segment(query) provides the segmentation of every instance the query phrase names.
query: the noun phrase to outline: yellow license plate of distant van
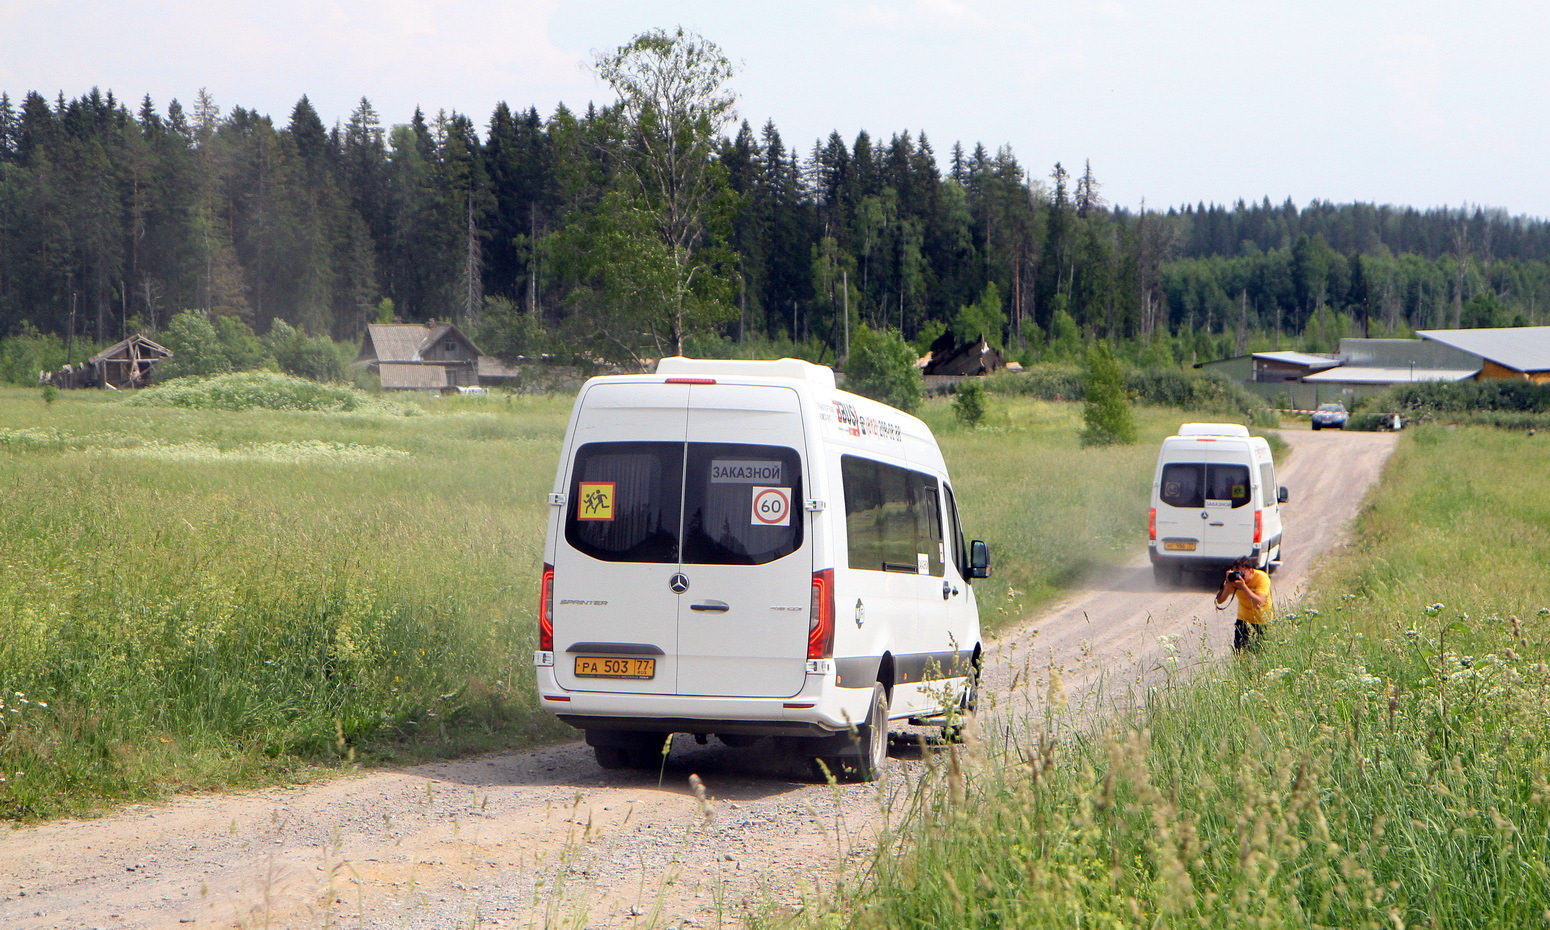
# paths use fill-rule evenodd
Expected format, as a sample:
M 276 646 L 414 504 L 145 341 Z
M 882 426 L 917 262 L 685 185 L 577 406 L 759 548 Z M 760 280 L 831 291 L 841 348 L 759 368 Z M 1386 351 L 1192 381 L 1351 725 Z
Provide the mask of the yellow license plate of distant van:
M 654 678 L 655 658 L 579 656 L 575 658 L 574 674 L 578 677 L 588 677 L 648 680 Z
M 1197 546 L 1196 541 L 1190 540 L 1168 540 L 1164 542 L 1164 549 L 1168 551 L 1194 551 Z

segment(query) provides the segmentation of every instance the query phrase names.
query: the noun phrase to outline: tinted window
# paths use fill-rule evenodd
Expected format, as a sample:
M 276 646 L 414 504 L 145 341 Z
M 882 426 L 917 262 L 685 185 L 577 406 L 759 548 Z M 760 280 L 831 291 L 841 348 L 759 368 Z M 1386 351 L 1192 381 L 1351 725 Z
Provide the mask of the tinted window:
M 1162 502 L 1171 506 L 1193 508 L 1202 506 L 1204 499 L 1203 491 L 1205 467 L 1204 463 L 1169 463 L 1163 467 L 1161 482 L 1160 495 Z
M 1276 503 L 1277 489 L 1274 477 L 1273 464 L 1264 462 L 1260 467 L 1262 505 L 1267 506 L 1272 506 Z
M 575 549 L 606 561 L 678 563 L 701 564 L 760 564 L 778 559 L 800 548 L 803 534 L 802 480 L 799 456 L 793 449 L 758 445 L 693 443 L 688 445 L 688 474 L 684 474 L 685 446 L 681 443 L 622 442 L 585 444 L 577 452 L 567 510 L 566 539 Z
M 946 496 L 949 528 L 948 546 L 960 578 L 968 579 L 968 558 L 959 514 L 954 495 L 950 487 L 943 485 Z
M 689 445 L 685 516 L 684 562 L 696 564 L 764 564 L 789 554 L 801 546 L 804 522 L 800 459 L 794 449 L 760 445 L 693 443 Z
M 1241 507 L 1250 501 L 1250 471 L 1247 465 L 1225 464 L 1213 464 L 1206 467 L 1206 499 L 1214 501 L 1230 500 L 1233 508 Z
M 1164 466 L 1161 479 L 1160 496 L 1163 503 L 1176 507 L 1202 507 L 1206 500 L 1230 500 L 1232 507 L 1236 508 L 1248 503 L 1250 499 L 1250 474 L 1248 466 L 1235 464 L 1169 463 Z
M 570 486 L 565 535 L 568 543 L 583 553 L 609 561 L 677 563 L 683 447 L 682 443 L 621 442 L 585 444 L 578 450 Z
M 848 563 L 851 568 L 942 576 L 944 547 L 938 484 L 933 476 L 855 456 L 842 456 L 842 473 L 846 512 Z

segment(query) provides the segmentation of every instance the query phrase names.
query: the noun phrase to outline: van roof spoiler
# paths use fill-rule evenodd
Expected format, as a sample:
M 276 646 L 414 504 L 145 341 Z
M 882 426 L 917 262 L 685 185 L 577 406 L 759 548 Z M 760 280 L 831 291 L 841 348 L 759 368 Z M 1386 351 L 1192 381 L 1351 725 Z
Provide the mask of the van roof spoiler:
M 1177 434 L 1182 437 L 1199 436 L 1216 436 L 1242 438 L 1249 438 L 1250 434 L 1248 428 L 1240 424 L 1200 423 L 1187 423 L 1181 425 Z
M 678 377 L 701 377 L 714 376 L 791 379 L 805 381 L 822 388 L 836 389 L 833 369 L 798 359 L 756 360 L 697 359 L 678 356 L 662 358 L 658 363 L 656 371 L 658 375 Z

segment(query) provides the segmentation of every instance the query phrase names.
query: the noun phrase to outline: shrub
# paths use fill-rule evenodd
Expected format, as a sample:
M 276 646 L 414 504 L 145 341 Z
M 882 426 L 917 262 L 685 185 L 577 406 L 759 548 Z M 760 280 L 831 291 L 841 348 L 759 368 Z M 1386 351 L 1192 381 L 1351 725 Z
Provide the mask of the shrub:
M 1088 350 L 1085 382 L 1084 429 L 1081 436 L 1083 445 L 1133 444 L 1137 437 L 1137 429 L 1124 386 L 1124 380 L 1118 364 L 1104 343 L 1094 343 Z
M 875 399 L 910 412 L 918 406 L 923 396 L 923 382 L 913 349 L 899 334 L 888 330 L 875 331 L 863 326 L 853 337 L 850 357 L 845 367 L 845 389 Z
M 954 399 L 954 413 L 960 421 L 971 428 L 975 426 L 983 419 L 985 412 L 985 390 L 978 377 L 966 378 L 958 383 Z
M 275 320 L 268 335 L 262 340 L 263 346 L 273 358 L 281 371 L 294 376 L 322 382 L 342 381 L 346 379 L 347 363 L 343 348 L 325 336 L 313 337 L 281 320 Z
M 355 389 L 336 385 L 327 385 L 273 372 L 255 371 L 220 375 L 204 378 L 183 378 L 135 393 L 124 402 L 132 406 L 176 407 L 200 409 L 239 410 L 257 409 L 326 412 L 372 410 L 410 415 L 419 412 L 419 408 L 385 401 Z

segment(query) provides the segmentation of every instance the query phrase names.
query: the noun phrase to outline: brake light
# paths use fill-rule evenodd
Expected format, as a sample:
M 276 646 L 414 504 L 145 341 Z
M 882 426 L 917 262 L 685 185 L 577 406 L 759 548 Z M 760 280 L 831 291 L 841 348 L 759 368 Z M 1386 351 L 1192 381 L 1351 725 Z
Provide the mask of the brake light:
M 665 379 L 665 383 L 670 384 L 707 385 L 713 385 L 717 383 L 716 379 L 710 378 L 674 377 Z
M 1262 542 L 1263 522 L 1262 511 L 1256 510 L 1254 514 L 1253 544 L 1257 546 Z
M 813 572 L 812 581 L 807 659 L 828 658 L 832 656 L 835 628 L 834 621 L 834 574 L 832 569 Z
M 1148 526 L 1149 536 L 1149 540 L 1155 542 L 1157 538 L 1156 517 L 1158 510 L 1154 507 L 1149 509 Z
M 553 651 L 554 636 L 553 621 L 553 587 L 554 571 L 552 565 L 545 563 L 542 575 L 538 625 L 538 651 Z

